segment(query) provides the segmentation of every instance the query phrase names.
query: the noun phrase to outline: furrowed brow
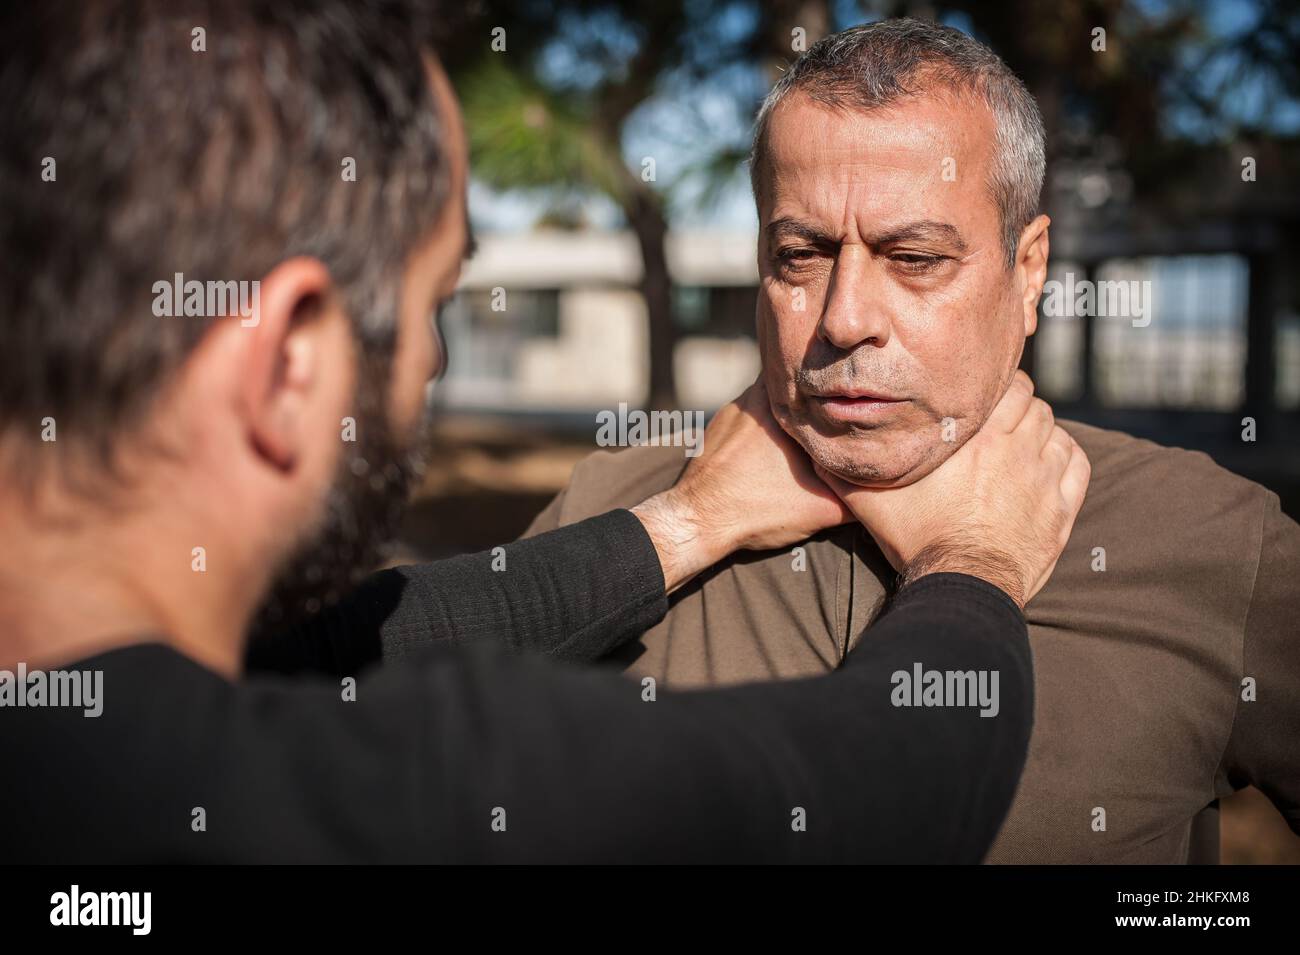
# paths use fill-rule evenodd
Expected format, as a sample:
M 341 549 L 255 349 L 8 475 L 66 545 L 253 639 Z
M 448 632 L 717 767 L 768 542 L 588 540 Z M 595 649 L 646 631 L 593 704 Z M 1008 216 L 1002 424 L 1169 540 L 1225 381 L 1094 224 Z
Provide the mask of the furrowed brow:
M 773 221 L 765 229 L 769 243 L 773 242 L 782 237 L 790 236 L 799 238 L 810 243 L 822 245 L 839 245 L 839 240 L 809 222 L 789 217 L 784 217 Z
M 927 220 L 912 223 L 869 237 L 866 242 L 874 248 L 910 241 L 937 242 L 948 245 L 961 255 L 967 251 L 967 246 L 959 230 L 951 224 Z

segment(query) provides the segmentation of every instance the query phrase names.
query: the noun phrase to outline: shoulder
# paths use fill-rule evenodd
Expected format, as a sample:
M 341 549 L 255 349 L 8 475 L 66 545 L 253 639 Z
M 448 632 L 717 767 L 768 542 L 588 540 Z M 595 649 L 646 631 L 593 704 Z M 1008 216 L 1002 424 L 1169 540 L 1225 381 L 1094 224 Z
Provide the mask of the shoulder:
M 535 521 L 530 534 L 580 521 L 613 509 L 634 506 L 649 497 L 672 486 L 690 461 L 683 448 L 668 446 L 639 446 L 613 451 L 596 451 L 577 464 L 566 486 L 538 520 L 546 519 L 546 527 Z
M 1203 452 L 1167 446 L 1120 432 L 1062 420 L 1059 424 L 1076 439 L 1091 461 L 1092 477 L 1080 519 L 1087 527 L 1105 529 L 1111 536 L 1144 539 L 1161 562 L 1171 567 L 1201 561 L 1223 567 L 1231 561 L 1246 580 L 1252 577 L 1270 513 L 1277 512 L 1277 496 L 1259 484 L 1225 469 Z
M 1270 492 L 1260 485 L 1221 466 L 1204 452 L 1163 445 L 1118 431 L 1105 429 L 1069 420 L 1062 420 L 1058 423 L 1079 442 L 1092 464 L 1094 483 L 1125 486 L 1134 491 L 1163 489 L 1164 493 L 1159 496 L 1174 506 L 1193 507 L 1208 500 L 1234 501 L 1260 509 Z

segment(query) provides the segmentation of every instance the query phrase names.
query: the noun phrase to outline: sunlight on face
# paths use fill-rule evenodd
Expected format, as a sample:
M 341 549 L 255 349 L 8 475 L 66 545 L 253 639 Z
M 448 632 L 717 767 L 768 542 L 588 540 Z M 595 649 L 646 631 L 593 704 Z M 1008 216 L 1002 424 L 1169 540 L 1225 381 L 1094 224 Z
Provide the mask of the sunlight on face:
M 1025 330 L 1013 271 L 1005 267 L 999 212 L 988 191 L 988 172 L 995 142 L 993 121 L 987 107 L 945 92 L 915 96 L 870 112 L 824 107 L 798 91 L 782 102 L 771 117 L 760 200 L 758 332 L 766 382 L 777 419 L 820 465 L 854 483 L 886 486 L 911 483 L 932 471 L 980 427 L 1009 382 L 1022 352 Z

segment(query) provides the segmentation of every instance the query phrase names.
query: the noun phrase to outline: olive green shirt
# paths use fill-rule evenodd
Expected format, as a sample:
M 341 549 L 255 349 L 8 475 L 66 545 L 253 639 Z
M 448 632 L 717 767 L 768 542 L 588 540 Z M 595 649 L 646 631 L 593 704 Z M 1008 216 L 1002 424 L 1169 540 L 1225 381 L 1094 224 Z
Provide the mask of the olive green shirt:
M 987 861 L 1013 863 L 1076 862 L 1153 863 L 1218 861 L 1217 799 L 1251 783 L 1264 792 L 1300 833 L 1300 526 L 1281 513 L 1276 495 L 1215 465 L 1210 457 L 1071 422 L 1062 422 L 1089 455 L 1093 470 L 1087 498 L 1052 579 L 1026 608 L 1035 668 L 1035 725 L 1025 770 L 1012 809 Z M 790 550 L 735 554 L 672 595 L 667 618 L 618 653 L 617 662 L 636 678 L 650 676 L 672 688 L 718 685 L 821 674 L 841 664 L 847 652 L 870 634 L 895 576 L 867 533 L 855 524 L 829 530 Z M 679 447 L 639 447 L 593 454 L 576 467 L 568 487 L 535 519 L 526 537 L 639 501 L 673 484 L 688 461 Z

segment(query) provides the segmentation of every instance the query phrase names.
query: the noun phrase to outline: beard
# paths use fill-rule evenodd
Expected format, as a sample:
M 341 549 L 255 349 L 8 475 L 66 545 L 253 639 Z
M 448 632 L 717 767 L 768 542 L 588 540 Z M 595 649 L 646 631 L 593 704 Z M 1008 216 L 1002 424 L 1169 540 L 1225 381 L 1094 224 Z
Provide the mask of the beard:
M 393 538 L 413 487 L 424 473 L 427 462 L 430 423 L 426 413 L 409 445 L 395 434 L 387 417 L 384 398 L 391 368 L 391 349 L 364 350 L 358 362 L 358 389 L 355 413 L 355 441 L 345 441 L 338 472 L 327 494 L 324 515 L 312 531 L 304 537 L 282 563 L 263 602 L 254 615 L 248 632 L 253 639 L 281 631 L 337 602 L 380 565 Z

